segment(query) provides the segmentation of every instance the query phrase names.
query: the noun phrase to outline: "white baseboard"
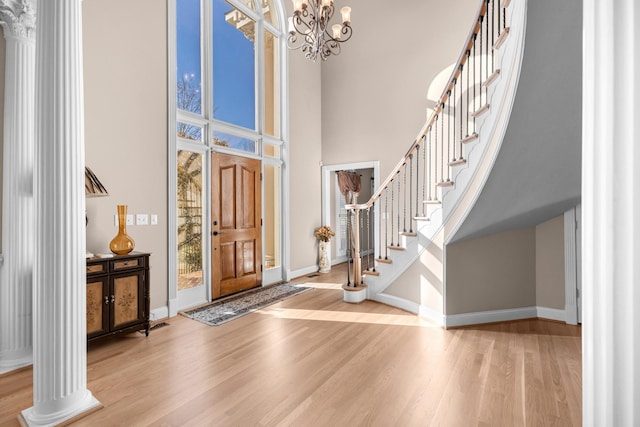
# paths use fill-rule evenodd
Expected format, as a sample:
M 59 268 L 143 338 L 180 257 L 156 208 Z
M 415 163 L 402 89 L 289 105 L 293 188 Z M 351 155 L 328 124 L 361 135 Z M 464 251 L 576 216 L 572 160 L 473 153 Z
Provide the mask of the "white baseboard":
M 538 306 L 537 309 L 537 317 L 546 319 L 560 321 L 565 323 L 567 318 L 565 310 Z
M 376 301 L 395 307 L 399 308 L 412 313 L 419 314 L 419 304 L 405 299 L 383 293 L 379 293 L 374 295 L 370 295 L 369 299 Z
M 444 316 L 444 323 L 445 327 L 454 327 L 499 322 L 532 318 L 540 318 L 561 321 L 566 321 L 565 310 L 536 306 L 521 308 L 457 314 Z
M 177 315 L 179 310 L 178 305 L 178 299 L 176 298 L 174 299 L 169 299 L 168 302 L 168 317 L 173 317 Z
M 18 360 L 13 360 L 9 362 L 5 361 L 0 365 L 0 375 L 2 375 L 21 368 L 33 365 L 33 358 L 31 354 L 25 357 Z
M 346 255 L 339 255 L 341 256 L 337 256 L 335 259 L 331 260 L 331 266 L 347 262 L 347 258 Z
M 169 317 L 169 310 L 167 306 L 163 306 L 155 309 L 150 310 L 150 320 L 153 321 Z
M 432 308 L 420 305 L 419 310 L 419 316 L 434 322 L 440 326 L 444 326 L 445 319 L 443 314 Z
M 287 276 L 287 280 L 289 280 L 314 273 L 317 273 L 319 268 L 316 264 L 312 266 L 296 270 L 291 270 L 289 271 Z
M 448 328 L 453 327 L 464 326 L 478 324 L 499 322 L 524 319 L 537 317 L 537 307 L 534 306 L 528 307 L 512 309 L 498 310 L 457 314 L 444 316 L 445 323 L 444 326 Z

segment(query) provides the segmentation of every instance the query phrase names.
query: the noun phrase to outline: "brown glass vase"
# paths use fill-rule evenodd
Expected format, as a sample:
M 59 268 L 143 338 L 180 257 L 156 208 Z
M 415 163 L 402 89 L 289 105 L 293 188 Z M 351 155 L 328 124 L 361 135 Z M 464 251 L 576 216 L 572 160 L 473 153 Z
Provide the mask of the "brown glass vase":
M 110 241 L 110 250 L 117 255 L 124 255 L 129 253 L 135 248 L 135 242 L 126 232 L 127 205 L 117 205 L 118 217 L 118 224 L 119 230 L 117 235 Z

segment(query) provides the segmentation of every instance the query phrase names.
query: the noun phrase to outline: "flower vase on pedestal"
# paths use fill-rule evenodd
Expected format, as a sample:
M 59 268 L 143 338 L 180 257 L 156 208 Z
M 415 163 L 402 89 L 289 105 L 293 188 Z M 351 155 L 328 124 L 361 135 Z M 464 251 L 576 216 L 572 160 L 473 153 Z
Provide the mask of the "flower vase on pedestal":
M 328 255 L 327 255 L 329 248 L 329 242 L 321 241 L 319 243 L 319 273 L 327 273 L 331 270 L 331 266 L 329 262 Z

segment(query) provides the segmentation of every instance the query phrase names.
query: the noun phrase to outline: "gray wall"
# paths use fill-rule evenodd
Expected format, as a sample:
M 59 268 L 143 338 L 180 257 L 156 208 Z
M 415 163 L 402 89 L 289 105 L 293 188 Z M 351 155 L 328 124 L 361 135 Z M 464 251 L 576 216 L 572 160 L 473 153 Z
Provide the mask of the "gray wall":
M 527 227 L 484 236 L 448 245 L 446 249 L 446 315 L 536 306 L 536 227 Z
M 562 215 L 538 225 L 501 232 L 450 244 L 446 248 L 446 315 L 538 306 L 564 310 L 565 300 L 564 271 L 564 220 Z
M 564 259 L 564 219 L 562 215 L 536 226 L 536 306 L 560 309 L 564 309 L 565 305 L 565 279 L 564 274 L 565 270 Z
M 523 65 L 513 110 L 502 147 L 495 165 L 479 198 L 466 220 L 452 240 L 457 241 L 509 229 L 539 224 L 558 215 L 579 203 L 581 191 L 582 23 L 582 2 L 578 0 L 529 0 Z

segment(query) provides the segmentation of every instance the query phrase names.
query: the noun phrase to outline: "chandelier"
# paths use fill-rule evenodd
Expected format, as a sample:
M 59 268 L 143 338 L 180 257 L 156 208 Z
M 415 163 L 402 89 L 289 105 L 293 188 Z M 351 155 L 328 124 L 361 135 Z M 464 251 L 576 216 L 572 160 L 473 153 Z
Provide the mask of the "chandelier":
M 329 24 L 335 12 L 333 0 L 293 0 L 294 9 L 293 16 L 288 19 L 289 24 L 287 42 L 290 49 L 299 49 L 304 53 L 306 58 L 316 61 L 318 56 L 324 61 L 331 55 L 338 55 L 341 50 L 340 44 L 350 40 L 352 33 L 352 29 L 350 25 L 350 19 L 351 7 L 341 7 L 342 24 L 333 24 L 329 29 Z

